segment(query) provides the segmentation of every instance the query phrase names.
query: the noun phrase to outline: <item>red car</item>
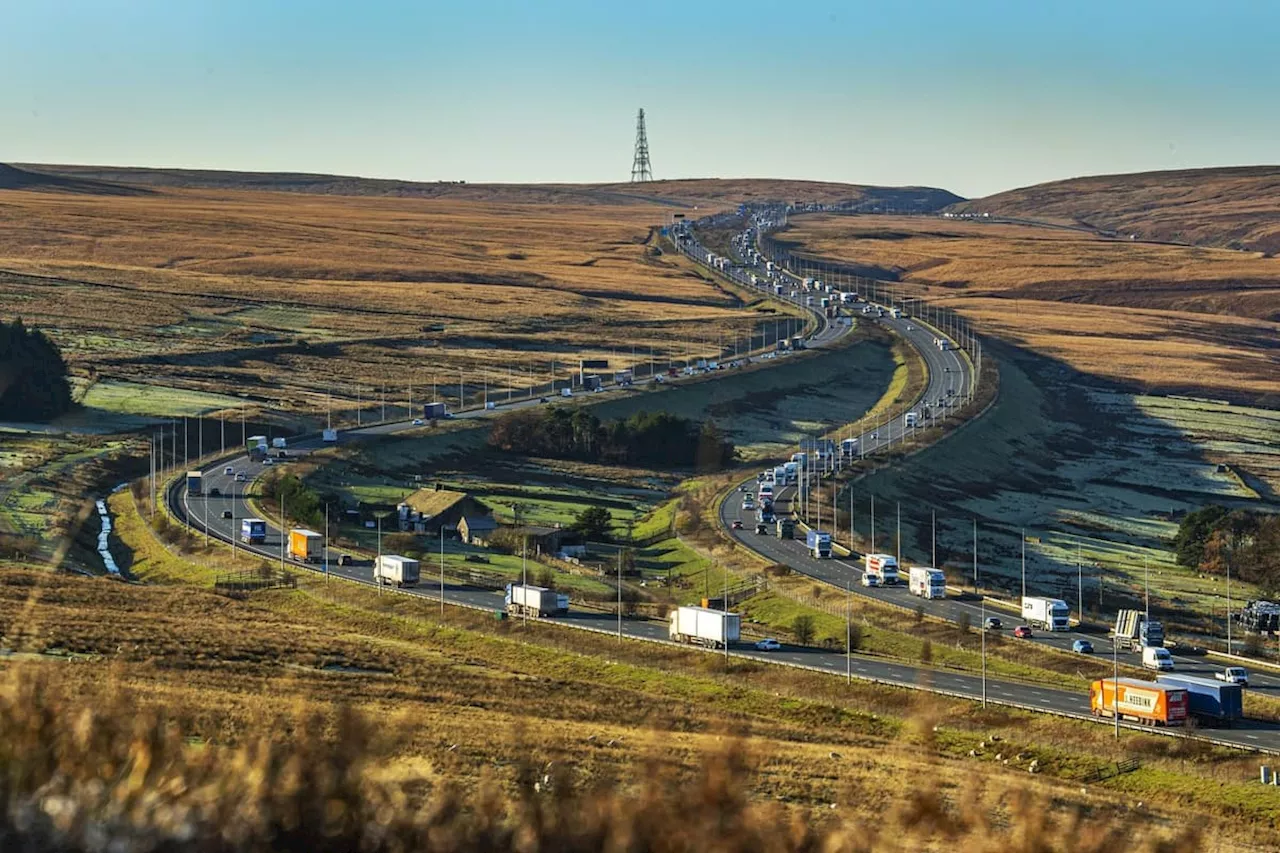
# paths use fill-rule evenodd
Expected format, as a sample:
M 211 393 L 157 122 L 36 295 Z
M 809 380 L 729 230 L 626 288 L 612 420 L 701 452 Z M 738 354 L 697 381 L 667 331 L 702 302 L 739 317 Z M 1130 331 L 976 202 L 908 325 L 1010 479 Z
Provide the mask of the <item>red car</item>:
M 1015 628 L 1013 634 L 1015 638 L 1032 638 L 1032 631 L 1030 627 L 1025 625 L 1020 625 Z
M 732 530 L 739 530 L 743 529 L 743 525 L 742 521 L 738 520 L 734 520 L 731 525 Z

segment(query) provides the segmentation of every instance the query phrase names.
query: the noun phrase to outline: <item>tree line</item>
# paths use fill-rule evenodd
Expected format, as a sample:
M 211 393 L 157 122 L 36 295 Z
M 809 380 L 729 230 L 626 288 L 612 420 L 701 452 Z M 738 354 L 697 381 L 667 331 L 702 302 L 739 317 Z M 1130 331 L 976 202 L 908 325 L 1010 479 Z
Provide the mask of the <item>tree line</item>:
M 1225 574 L 1229 567 L 1233 577 L 1257 584 L 1269 595 L 1280 591 L 1280 514 L 1261 512 L 1245 509 L 1230 510 L 1218 505 L 1210 505 L 1189 513 L 1183 519 L 1172 543 L 1179 564 L 1211 574 Z
M 507 413 L 495 421 L 488 440 L 490 446 L 503 451 L 543 457 L 667 468 L 696 468 L 700 470 L 718 470 L 733 463 L 737 452 L 734 445 L 711 420 L 700 422 L 663 412 L 640 412 L 627 418 L 603 421 L 585 408 L 550 407 L 545 409 L 528 409 Z
M 71 392 L 66 364 L 57 346 L 39 329 L 28 329 L 19 317 L 10 323 L 0 322 L 0 411 L 7 420 L 32 421 L 47 421 L 67 412 L 72 406 Z

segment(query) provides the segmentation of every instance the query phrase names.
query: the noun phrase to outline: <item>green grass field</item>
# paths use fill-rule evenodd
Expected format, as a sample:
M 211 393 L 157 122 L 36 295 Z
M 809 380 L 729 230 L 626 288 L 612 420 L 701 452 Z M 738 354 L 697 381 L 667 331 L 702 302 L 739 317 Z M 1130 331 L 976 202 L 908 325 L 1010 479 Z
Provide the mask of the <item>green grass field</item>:
M 168 417 L 196 416 L 222 409 L 232 409 L 240 407 L 243 401 L 236 397 L 161 386 L 122 381 L 100 381 L 91 386 L 80 401 L 87 408 L 122 414 Z

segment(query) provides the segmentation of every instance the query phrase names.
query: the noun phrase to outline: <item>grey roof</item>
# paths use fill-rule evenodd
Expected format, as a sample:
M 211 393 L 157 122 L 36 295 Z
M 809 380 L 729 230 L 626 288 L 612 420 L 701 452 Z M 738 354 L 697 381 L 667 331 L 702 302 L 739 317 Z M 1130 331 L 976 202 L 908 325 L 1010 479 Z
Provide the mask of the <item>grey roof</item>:
M 498 527 L 497 522 L 490 516 L 465 516 L 457 523 L 460 530 L 464 523 L 468 531 L 474 532 L 481 530 L 492 530 Z

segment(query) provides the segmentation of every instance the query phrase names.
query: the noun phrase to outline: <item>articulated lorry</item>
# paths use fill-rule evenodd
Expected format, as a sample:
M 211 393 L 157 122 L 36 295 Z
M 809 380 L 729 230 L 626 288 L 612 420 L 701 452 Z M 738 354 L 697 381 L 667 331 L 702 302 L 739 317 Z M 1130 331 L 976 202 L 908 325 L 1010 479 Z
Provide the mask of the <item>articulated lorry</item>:
M 941 599 L 946 597 L 946 580 L 944 572 L 940 569 L 929 567 L 910 567 L 909 572 L 909 591 L 914 595 L 928 599 Z
M 782 539 L 794 539 L 794 521 L 790 518 L 778 518 L 776 522 L 776 530 L 777 538 Z
M 865 559 L 865 572 L 878 578 L 882 585 L 893 585 L 899 582 L 898 564 L 894 556 L 886 554 L 866 554 Z
M 203 475 L 201 471 L 189 471 L 187 474 L 187 494 L 193 496 L 199 496 L 203 494 Z
M 1118 714 L 1120 718 L 1151 725 L 1175 726 L 1185 724 L 1189 710 L 1188 692 L 1184 687 L 1126 678 L 1096 680 L 1090 686 L 1090 706 L 1094 716 L 1113 717 Z
M 1243 690 L 1240 685 L 1220 682 L 1216 680 L 1183 675 L 1159 674 L 1155 680 L 1162 685 L 1186 689 L 1189 703 L 1188 712 L 1200 722 L 1216 725 L 1230 726 L 1243 718 Z
M 1159 621 L 1146 619 L 1144 612 L 1136 610 L 1119 610 L 1115 626 L 1112 632 L 1112 639 L 1119 651 L 1138 651 L 1147 647 L 1163 647 L 1165 639 L 1162 625 Z
M 809 552 L 811 557 L 818 559 L 829 559 L 831 556 L 831 534 L 823 531 L 811 529 L 807 532 L 806 543 L 806 547 Z
M 1070 631 L 1069 616 L 1069 608 L 1065 602 L 1059 599 L 1024 596 L 1022 600 L 1022 619 L 1029 625 L 1042 628 L 1049 631 Z
M 288 554 L 290 558 L 309 563 L 321 562 L 323 550 L 323 536 L 316 532 L 304 529 L 291 529 L 289 533 L 288 546 Z
M 397 555 L 380 555 L 376 561 L 374 569 L 374 579 L 380 584 L 388 585 L 393 584 L 398 587 L 412 587 L 418 584 L 420 577 L 420 564 L 418 560 Z
M 526 584 L 507 584 L 504 601 L 506 612 L 513 615 L 526 615 L 536 617 L 548 617 L 566 613 L 569 608 L 569 596 L 562 594 L 558 594 L 555 590 Z
M 673 641 L 712 648 L 724 648 L 727 644 L 736 643 L 740 638 L 741 618 L 738 614 L 702 607 L 680 606 L 670 614 L 669 637 Z
M 266 524 L 265 520 L 258 518 L 246 518 L 242 519 L 240 531 L 240 538 L 242 542 L 250 544 L 261 544 L 265 543 L 266 535 Z

